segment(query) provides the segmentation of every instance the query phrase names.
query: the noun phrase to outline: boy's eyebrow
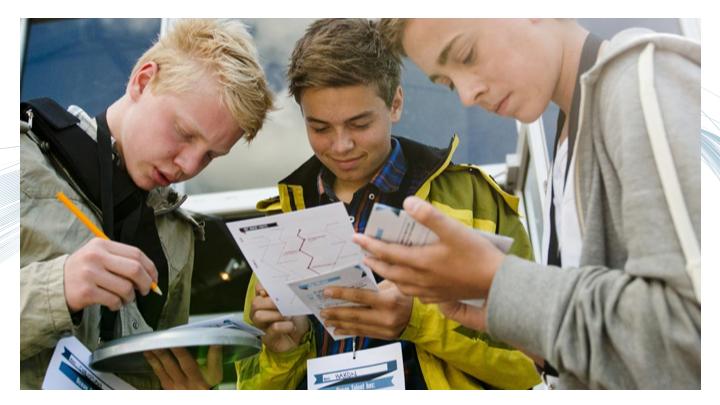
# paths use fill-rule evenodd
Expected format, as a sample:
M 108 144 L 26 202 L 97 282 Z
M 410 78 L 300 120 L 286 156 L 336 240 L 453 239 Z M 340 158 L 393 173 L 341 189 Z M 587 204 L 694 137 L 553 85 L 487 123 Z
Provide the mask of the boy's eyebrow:
M 454 45 L 456 41 L 460 38 L 461 34 L 458 34 L 445 46 L 439 55 L 437 59 L 437 64 L 441 66 L 445 65 L 447 62 L 448 56 Z
M 368 117 L 373 115 L 373 112 L 368 110 L 368 111 L 363 112 L 352 117 L 345 121 L 348 121 L 346 122 L 354 121 Z
M 345 122 L 348 122 L 357 120 L 368 117 L 373 115 L 373 111 L 369 110 L 358 114 L 345 120 Z M 311 116 L 306 116 L 306 120 L 309 122 L 327 125 L 328 124 L 330 123 L 327 122 Z
M 327 122 L 313 117 L 311 116 L 306 116 L 306 120 L 309 122 L 321 124 L 328 124 Z
M 203 133 L 200 131 L 194 123 L 185 119 L 179 118 L 176 121 L 176 125 L 182 130 L 190 135 L 199 137 L 204 139 Z
M 436 63 L 440 66 L 444 66 L 447 62 L 449 53 L 450 53 L 453 47 L 457 41 L 461 36 L 461 34 L 458 34 L 446 45 L 438 56 Z M 427 77 L 432 83 L 436 83 L 436 80 L 442 76 L 438 74 L 433 74 Z
M 201 130 L 191 122 L 186 120 L 178 120 L 177 124 L 181 129 L 185 131 L 190 135 L 200 138 L 208 142 L 207 137 L 206 138 Z M 231 149 L 226 150 L 222 149 L 223 150 L 209 150 L 214 153 L 217 157 L 222 156 L 229 154 Z

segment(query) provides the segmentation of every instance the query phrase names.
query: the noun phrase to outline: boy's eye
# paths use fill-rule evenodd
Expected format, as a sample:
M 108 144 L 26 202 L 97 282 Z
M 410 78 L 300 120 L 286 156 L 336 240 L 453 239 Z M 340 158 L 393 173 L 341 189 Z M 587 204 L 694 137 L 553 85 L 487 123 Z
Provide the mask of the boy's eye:
M 453 82 L 448 79 L 442 78 L 444 79 L 438 79 L 436 82 L 436 83 L 446 87 L 451 91 L 454 91 L 455 88 Z
M 455 89 L 455 85 L 449 80 L 445 80 L 439 83 L 441 84 L 449 89 L 451 90 L 449 91 L 454 91 Z
M 177 132 L 180 138 L 185 141 L 189 141 L 192 139 L 192 135 L 189 133 L 180 129 L 178 129 Z
M 475 53 L 474 48 L 471 48 L 470 50 L 462 61 L 462 64 L 467 65 L 469 65 L 473 63 L 475 58 Z

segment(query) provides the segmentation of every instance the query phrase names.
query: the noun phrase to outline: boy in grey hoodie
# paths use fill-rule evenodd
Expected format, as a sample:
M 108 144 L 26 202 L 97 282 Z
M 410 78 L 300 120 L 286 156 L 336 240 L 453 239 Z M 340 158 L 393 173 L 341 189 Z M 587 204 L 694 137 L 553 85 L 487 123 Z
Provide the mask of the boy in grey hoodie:
M 700 103 L 700 45 L 681 37 L 636 30 L 623 31 L 607 43 L 596 39 L 572 20 L 383 20 L 381 24 L 388 39 L 435 82 L 456 89 L 464 105 L 478 105 L 492 112 L 530 123 L 538 118 L 552 100 L 561 110 L 552 185 L 552 208 L 547 225 L 552 228 L 543 265 L 504 255 L 485 239 L 443 216 L 427 203 L 409 197 L 403 206 L 416 219 L 433 230 L 441 238 L 438 244 L 424 247 L 403 247 L 356 235 L 356 242 L 372 255 L 366 260 L 375 272 L 396 283 L 403 293 L 420 297 L 423 302 L 437 302 L 447 317 L 513 344 L 558 370 L 560 388 L 700 388 L 700 314 L 698 257 L 687 254 L 686 240 L 698 241 L 700 233 L 699 107 Z M 663 188 L 665 163 L 654 155 L 648 132 L 657 121 L 665 132 L 676 174 L 683 181 L 674 194 L 683 196 L 688 225 L 682 243 Z M 480 309 L 464 305 L 457 300 L 487 297 L 486 306 Z M 659 107 L 656 115 L 646 113 L 648 102 Z M 639 79 L 649 65 L 650 79 Z

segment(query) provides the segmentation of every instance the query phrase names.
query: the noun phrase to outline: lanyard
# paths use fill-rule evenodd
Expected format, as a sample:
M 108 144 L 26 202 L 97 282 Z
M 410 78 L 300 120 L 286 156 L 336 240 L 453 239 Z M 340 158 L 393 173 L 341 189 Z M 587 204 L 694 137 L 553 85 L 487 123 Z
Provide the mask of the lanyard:
M 579 108 L 581 92 L 580 77 L 594 65 L 602 40 L 591 33 L 589 33 L 584 43 L 575 84 L 570 112 L 569 128 L 568 133 L 568 149 L 564 183 L 566 185 L 574 150 L 574 146 L 578 130 Z M 559 249 L 555 219 L 554 194 L 554 182 L 551 181 L 550 216 L 550 238 L 548 252 L 548 264 L 557 266 L 561 266 L 561 253 Z M 560 109 L 558 115 L 554 148 L 554 156 L 557 157 L 560 137 L 565 120 L 565 114 Z

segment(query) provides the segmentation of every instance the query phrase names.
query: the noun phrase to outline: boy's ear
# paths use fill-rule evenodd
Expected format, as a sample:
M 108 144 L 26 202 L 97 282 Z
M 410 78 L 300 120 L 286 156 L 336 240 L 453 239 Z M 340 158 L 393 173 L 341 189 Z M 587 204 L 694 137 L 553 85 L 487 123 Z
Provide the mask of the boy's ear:
M 402 87 L 398 86 L 391 105 L 391 120 L 394 124 L 399 121 L 401 117 L 404 104 L 404 95 Z
M 137 101 L 144 91 L 149 90 L 148 86 L 159 70 L 159 66 L 154 62 L 150 61 L 141 66 L 130 78 L 126 91 L 132 100 Z

